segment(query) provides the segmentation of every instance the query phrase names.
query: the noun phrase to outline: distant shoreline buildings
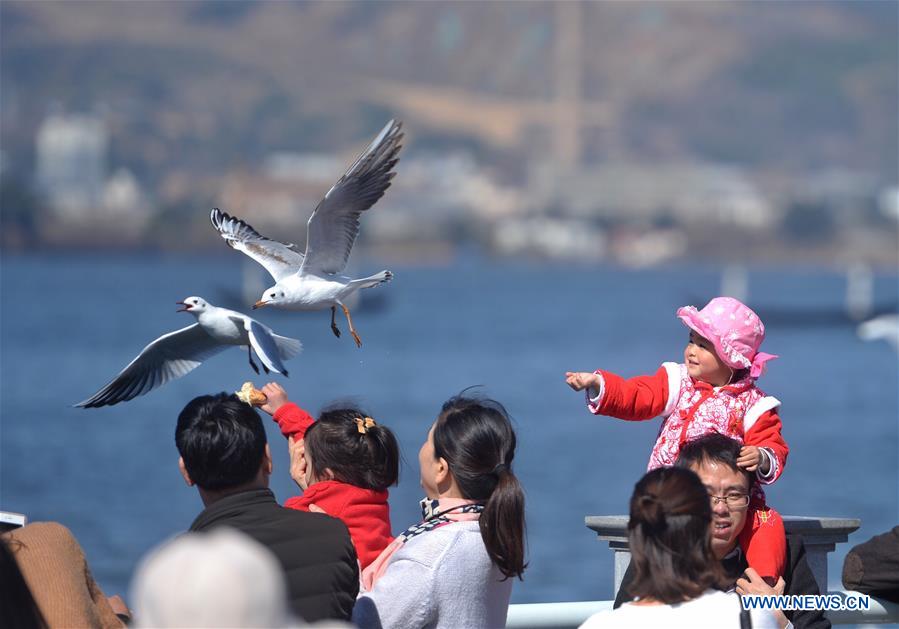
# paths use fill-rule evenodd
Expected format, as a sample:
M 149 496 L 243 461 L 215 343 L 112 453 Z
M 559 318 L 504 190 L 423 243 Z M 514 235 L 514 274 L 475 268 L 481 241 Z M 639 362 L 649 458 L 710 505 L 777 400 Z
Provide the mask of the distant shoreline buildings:
M 445 258 L 461 243 L 474 242 L 493 255 L 591 261 L 606 260 L 632 267 L 652 266 L 679 259 L 699 247 L 704 255 L 748 262 L 755 256 L 796 255 L 791 239 L 831 260 L 847 238 L 863 243 L 862 257 L 875 264 L 894 254 L 895 244 L 875 223 L 898 226 L 899 193 L 895 186 L 880 189 L 873 178 L 846 171 L 817 173 L 802 180 L 790 179 L 771 185 L 738 166 L 681 160 L 664 162 L 626 161 L 562 165 L 552 159 L 523 156 L 519 173 L 502 172 L 480 160 L 469 149 L 417 150 L 411 146 L 403 156 L 395 180 L 386 197 L 366 223 L 361 244 L 379 252 L 414 260 Z M 212 246 L 202 225 L 211 203 L 246 218 L 263 231 L 283 227 L 302 237 L 306 219 L 358 150 L 355 146 L 333 154 L 276 151 L 263 158 L 257 168 L 243 167 L 202 177 L 180 170 L 160 177 L 156 187 L 146 190 L 132 171 L 111 161 L 112 136 L 102 115 L 51 112 L 35 133 L 35 184 L 49 212 L 37 238 L 39 245 L 103 247 L 104 235 L 116 234 L 115 247 L 155 247 L 160 232 L 179 235 L 164 241 L 166 249 Z M 734 237 L 763 246 L 728 246 Z
M 142 189 L 135 175 L 127 168 L 119 167 L 109 176 L 110 134 L 102 117 L 93 114 L 54 113 L 46 117 L 38 129 L 36 139 L 36 170 L 35 177 L 38 189 L 54 214 L 61 220 L 68 223 L 82 223 L 100 220 L 122 219 L 130 226 L 145 223 L 146 217 Z

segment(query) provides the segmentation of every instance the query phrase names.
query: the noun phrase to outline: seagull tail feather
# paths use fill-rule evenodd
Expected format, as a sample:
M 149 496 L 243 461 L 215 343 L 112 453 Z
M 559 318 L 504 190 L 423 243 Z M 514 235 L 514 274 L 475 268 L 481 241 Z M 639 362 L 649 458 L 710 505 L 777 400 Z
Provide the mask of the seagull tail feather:
M 278 351 L 282 360 L 292 359 L 302 351 L 303 347 L 302 343 L 299 340 L 274 334 L 271 334 L 278 348 Z

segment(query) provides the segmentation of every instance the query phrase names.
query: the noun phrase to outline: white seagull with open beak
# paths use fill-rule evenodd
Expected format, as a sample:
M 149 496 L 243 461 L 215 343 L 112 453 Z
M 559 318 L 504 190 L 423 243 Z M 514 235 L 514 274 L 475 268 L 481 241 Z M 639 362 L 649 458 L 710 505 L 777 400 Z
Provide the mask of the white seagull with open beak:
M 176 303 L 182 306 L 177 312 L 188 312 L 197 318 L 197 323 L 159 337 L 147 346 L 111 381 L 90 398 L 74 406 L 88 408 L 106 406 L 133 399 L 188 373 L 197 367 L 206 359 L 233 345 L 247 346 L 250 366 L 259 374 L 259 370 L 252 357 L 253 351 L 258 356 L 266 373 L 273 371 L 288 376 L 282 362 L 295 356 L 303 349 L 300 341 L 274 334 L 272 330 L 250 317 L 234 311 L 217 307 L 195 295 Z
M 253 308 L 269 306 L 290 310 L 315 310 L 331 307 L 331 328 L 336 337 L 341 335 L 335 321 L 336 306 L 340 306 L 346 317 L 350 331 L 357 345 L 361 347 L 361 340 L 354 326 L 348 309 L 342 301 L 359 289 L 372 287 L 392 279 L 392 272 L 385 270 L 369 277 L 357 279 L 339 275 L 345 268 L 359 229 L 359 216 L 383 195 L 395 174 L 392 170 L 397 162 L 402 138 L 401 123 L 391 120 L 370 145 L 326 194 L 307 221 L 306 253 L 300 253 L 293 244 L 287 244 L 262 236 L 247 223 L 216 208 L 211 211 L 211 222 L 230 246 L 246 254 L 264 267 L 277 283 L 265 290 Z

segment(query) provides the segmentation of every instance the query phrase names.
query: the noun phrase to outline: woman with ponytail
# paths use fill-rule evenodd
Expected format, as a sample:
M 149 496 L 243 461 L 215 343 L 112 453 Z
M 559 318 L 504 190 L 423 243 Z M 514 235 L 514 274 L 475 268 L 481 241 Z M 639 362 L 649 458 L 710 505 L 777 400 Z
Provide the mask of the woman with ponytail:
M 711 547 L 711 500 L 725 499 L 718 496 L 711 496 L 696 474 L 688 469 L 662 467 L 649 472 L 636 484 L 630 503 L 630 518 L 628 524 L 629 545 L 635 577 L 628 590 L 635 600 L 614 610 L 603 611 L 590 617 L 580 628 L 585 629 L 629 627 L 702 627 L 728 629 L 742 627 L 748 620 L 736 593 L 719 591 L 728 586 L 723 570 Z M 768 610 L 751 610 L 751 627 L 775 629 L 779 626 Z
M 516 436 L 504 407 L 496 401 L 458 396 L 445 402 L 419 453 L 422 487 L 427 497 L 422 502 L 423 520 L 398 536 L 373 564 L 363 571 L 363 590 L 356 604 L 352 620 L 360 627 L 446 628 L 465 627 L 470 629 L 504 627 L 514 578 L 521 578 L 525 568 L 524 553 L 525 540 L 524 495 L 512 468 L 516 444 Z

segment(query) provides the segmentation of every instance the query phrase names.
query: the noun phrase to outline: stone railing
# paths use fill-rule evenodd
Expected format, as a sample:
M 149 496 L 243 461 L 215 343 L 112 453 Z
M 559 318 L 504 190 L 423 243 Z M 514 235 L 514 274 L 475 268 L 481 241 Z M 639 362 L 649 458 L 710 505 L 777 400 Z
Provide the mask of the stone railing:
M 848 535 L 859 528 L 861 520 L 850 518 L 783 516 L 787 536 L 801 535 L 804 541 L 809 565 L 815 577 L 821 592 L 828 591 L 828 576 L 827 555 L 835 549 L 835 544 L 848 541 Z M 614 516 L 586 516 L 585 521 L 586 526 L 596 532 L 599 539 L 608 542 L 610 547 L 614 552 L 614 597 L 617 593 L 625 571 L 630 561 L 627 532 L 628 516 L 616 515 Z
M 835 594 L 845 599 L 862 597 L 856 592 L 828 591 L 828 578 L 827 555 L 834 550 L 836 544 L 847 541 L 849 534 L 858 529 L 861 520 L 850 518 L 831 518 L 784 516 L 785 527 L 788 535 L 801 535 L 805 544 L 808 562 L 822 593 Z M 612 600 L 598 601 L 554 602 L 510 605 L 506 627 L 512 629 L 559 629 L 576 628 L 595 612 L 612 608 Z M 586 516 L 585 521 L 587 527 L 595 531 L 600 540 L 607 541 L 614 552 L 614 598 L 630 560 L 627 536 L 627 516 Z M 829 611 L 826 616 L 835 624 L 874 624 L 899 622 L 899 604 L 871 598 L 869 608 L 852 611 Z

